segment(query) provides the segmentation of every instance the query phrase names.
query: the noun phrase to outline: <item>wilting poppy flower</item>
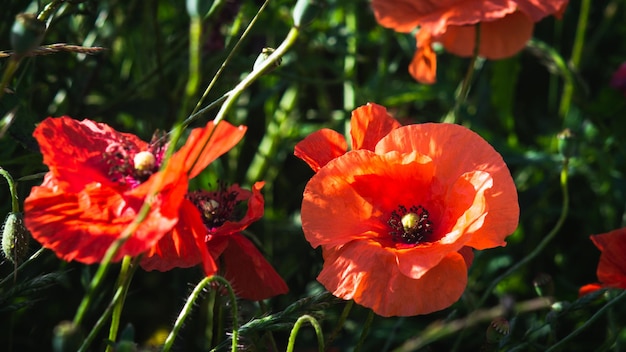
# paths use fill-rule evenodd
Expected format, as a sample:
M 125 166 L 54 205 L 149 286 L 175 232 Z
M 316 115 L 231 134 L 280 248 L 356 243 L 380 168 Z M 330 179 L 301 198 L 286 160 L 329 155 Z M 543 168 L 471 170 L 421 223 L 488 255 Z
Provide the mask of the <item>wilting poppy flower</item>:
M 351 134 L 359 143 L 353 143 L 353 150 L 342 154 L 337 138 L 331 138 L 325 147 L 319 134 L 314 134 L 314 144 L 307 138 L 296 146 L 297 155 L 311 165 L 316 173 L 305 187 L 301 213 L 303 230 L 306 238 L 313 247 L 322 246 L 324 265 L 318 280 L 337 297 L 351 299 L 383 316 L 409 316 L 429 313 L 446 308 L 459 299 L 467 284 L 467 269 L 473 259 L 472 248 L 480 250 L 505 245 L 505 238 L 515 230 L 519 215 L 516 187 L 502 158 L 488 143 L 475 133 L 460 125 L 433 123 L 402 126 L 391 122 L 384 108 L 374 104 L 369 104 L 353 112 Z
M 500 59 L 512 56 L 521 50 L 532 35 L 534 23 L 549 15 L 554 14 L 558 16 L 563 12 L 568 0 L 548 0 L 544 1 L 518 0 L 448 0 L 440 1 L 398 0 L 373 0 L 372 4 L 377 21 L 383 26 L 401 32 L 410 32 L 419 27 L 417 35 L 417 49 L 408 70 L 414 78 L 423 83 L 434 83 L 436 79 L 436 55 L 430 45 L 434 42 L 441 42 L 447 51 L 459 56 L 468 57 L 474 55 L 476 23 L 480 23 L 480 40 L 479 55 L 491 59 Z
M 216 191 L 207 191 L 201 190 L 190 192 L 183 203 L 181 214 L 187 220 L 176 225 L 173 232 L 178 234 L 193 233 L 195 238 L 202 237 L 204 241 L 196 248 L 186 248 L 184 256 L 170 238 L 164 238 L 144 256 L 141 265 L 144 269 L 166 271 L 174 267 L 193 266 L 202 262 L 202 252 L 208 248 L 212 259 L 222 270 L 221 274 L 229 281 L 235 292 L 241 298 L 252 300 L 261 300 L 289 291 L 285 283 L 250 240 L 240 233 L 250 225 L 262 217 L 264 212 L 264 200 L 260 191 L 264 183 L 258 182 L 253 185 L 252 191 L 245 190 L 236 185 L 227 188 L 223 185 Z M 244 203 L 248 207 L 242 215 L 241 207 Z
M 626 227 L 603 234 L 593 235 L 590 237 L 592 241 L 601 252 L 599 263 L 597 269 L 597 276 L 600 283 L 589 284 L 582 287 L 579 292 L 582 295 L 592 292 L 601 288 L 615 288 L 626 289 L 626 256 L 623 255 L 626 253 Z
M 203 128 L 194 129 L 183 147 L 172 156 L 163 172 L 158 171 L 161 165 L 166 145 L 163 138 L 157 138 L 148 144 L 132 134 L 121 133 L 106 125 L 88 120 L 78 121 L 68 117 L 46 118 L 35 130 L 34 135 L 40 146 L 44 162 L 50 168 L 41 186 L 34 187 L 25 202 L 25 223 L 35 239 L 45 247 L 51 249 L 61 258 L 68 261 L 74 260 L 88 264 L 100 262 L 108 248 L 137 216 L 148 195 L 155 194 L 150 201 L 150 211 L 135 233 L 125 242 L 113 260 L 118 261 L 125 255 L 135 256 L 150 249 L 165 235 L 172 236 L 171 240 L 183 258 L 186 249 L 204 241 L 204 235 L 198 239 L 189 234 L 185 235 L 170 232 L 181 216 L 180 208 L 188 187 L 188 180 L 196 176 L 211 162 L 234 146 L 244 136 L 245 126 L 236 127 L 224 122 L 215 127 L 211 121 Z M 211 270 L 210 255 L 205 250 L 205 270 Z

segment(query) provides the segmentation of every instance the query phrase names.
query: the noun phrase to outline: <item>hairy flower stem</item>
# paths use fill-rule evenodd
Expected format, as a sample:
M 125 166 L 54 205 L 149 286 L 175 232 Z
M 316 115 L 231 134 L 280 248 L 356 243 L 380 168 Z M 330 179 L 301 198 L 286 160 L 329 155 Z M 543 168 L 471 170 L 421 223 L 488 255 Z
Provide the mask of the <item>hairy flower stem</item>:
M 318 352 L 324 352 L 324 342 L 322 330 L 317 320 L 313 317 L 309 315 L 303 315 L 297 319 L 291 331 L 289 337 L 286 352 L 293 352 L 294 347 L 296 338 L 300 328 L 305 321 L 308 321 L 313 327 L 316 333 L 318 344 Z
M 237 352 L 238 328 L 238 309 L 235 295 L 233 290 L 229 283 L 225 278 L 218 276 L 212 276 L 210 277 L 206 277 L 198 283 L 188 298 L 175 323 L 172 330 L 166 339 L 162 349 L 163 352 L 166 352 L 170 350 L 186 318 L 191 312 L 196 300 L 207 285 L 216 281 L 222 284 L 227 288 L 232 307 L 232 312 L 233 326 L 231 352 Z
M 570 61 L 571 69 L 575 71 L 578 70 L 580 63 L 585 42 L 585 37 L 589 15 L 590 13 L 591 0 L 582 0 L 578 22 Z M 559 110 L 559 115 L 564 119 L 568 116 L 574 91 L 574 80 L 566 80 L 563 90 Z
M 557 351 L 562 350 L 566 343 L 589 327 L 605 313 L 614 305 L 621 301 L 626 295 L 626 289 L 617 296 L 607 303 L 601 308 L 583 324 L 566 336 L 557 343 L 551 346 L 546 352 Z

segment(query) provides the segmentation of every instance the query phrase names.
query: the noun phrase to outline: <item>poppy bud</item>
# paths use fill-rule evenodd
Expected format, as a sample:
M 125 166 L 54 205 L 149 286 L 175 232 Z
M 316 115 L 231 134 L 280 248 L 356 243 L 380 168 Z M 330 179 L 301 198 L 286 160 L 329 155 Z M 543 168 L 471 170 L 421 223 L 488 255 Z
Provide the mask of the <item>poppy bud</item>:
M 551 276 L 545 273 L 541 273 L 537 275 L 533 281 L 533 285 L 538 296 L 543 297 L 549 297 L 553 296 L 554 292 L 554 284 Z
M 321 4 L 318 0 L 298 0 L 293 11 L 294 27 L 300 27 L 304 25 L 308 25 L 317 15 L 320 12 Z
M 53 334 L 53 352 L 62 352 L 77 351 L 80 347 L 83 341 L 83 335 L 79 327 L 72 322 L 68 321 L 63 321 L 57 325 L 54 329 Z
M 46 25 L 42 20 L 37 19 L 36 15 L 32 14 L 21 13 L 21 14 L 16 15 L 15 21 L 11 29 L 11 34 L 10 38 L 12 47 L 14 51 L 17 55 L 23 55 L 36 48 L 41 44 L 46 29 Z
M 491 321 L 487 329 L 486 334 L 486 338 L 488 343 L 496 343 L 500 341 L 504 337 L 509 334 L 510 330 L 510 326 L 509 321 L 502 317 L 498 317 Z
M 190 17 L 203 17 L 208 13 L 211 8 L 213 4 L 213 0 L 187 0 L 186 5 L 187 11 Z
M 275 50 L 275 49 L 268 47 L 264 48 L 263 48 L 261 52 L 258 56 L 254 63 L 253 68 L 254 71 L 260 69 L 263 64 Z M 277 67 L 281 64 L 282 60 L 283 59 L 279 58 L 278 59 L 275 64 L 275 67 Z
M 559 152 L 566 158 L 574 157 L 577 153 L 577 142 L 576 137 L 572 131 L 568 128 L 567 128 L 561 132 L 557 135 Z
M 6 258 L 14 264 L 19 264 L 27 254 L 28 250 L 30 235 L 24 224 L 22 213 L 16 213 L 10 212 L 6 218 L 2 230 L 2 250 Z

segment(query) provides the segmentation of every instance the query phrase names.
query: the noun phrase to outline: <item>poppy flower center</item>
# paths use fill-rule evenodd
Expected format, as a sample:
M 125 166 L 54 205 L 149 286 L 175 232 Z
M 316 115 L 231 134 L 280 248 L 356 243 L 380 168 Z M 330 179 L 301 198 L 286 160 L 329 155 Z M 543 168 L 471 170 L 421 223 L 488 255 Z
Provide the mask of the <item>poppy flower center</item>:
M 236 207 L 238 203 L 237 198 L 239 192 L 233 191 L 227 191 L 224 187 L 220 186 L 218 190 L 211 192 L 202 190 L 190 192 L 187 197 L 196 207 L 202 215 L 202 218 L 205 225 L 209 230 L 217 228 L 224 224 L 227 221 L 236 220 Z
M 156 133 L 146 150 L 142 151 L 137 149 L 136 145 L 125 140 L 120 141 L 110 144 L 106 149 L 103 155 L 105 162 L 108 167 L 108 175 L 111 180 L 125 186 L 129 186 L 133 188 L 146 181 L 151 175 L 159 170 L 162 162 L 167 143 L 165 138 L 159 138 Z
M 391 227 L 391 231 L 389 233 L 393 241 L 412 245 L 430 241 L 429 237 L 433 231 L 432 223 L 429 219 L 429 212 L 423 207 L 421 205 L 413 206 L 408 210 L 404 205 L 400 205 L 397 210 L 392 211 L 390 218 L 387 223 Z

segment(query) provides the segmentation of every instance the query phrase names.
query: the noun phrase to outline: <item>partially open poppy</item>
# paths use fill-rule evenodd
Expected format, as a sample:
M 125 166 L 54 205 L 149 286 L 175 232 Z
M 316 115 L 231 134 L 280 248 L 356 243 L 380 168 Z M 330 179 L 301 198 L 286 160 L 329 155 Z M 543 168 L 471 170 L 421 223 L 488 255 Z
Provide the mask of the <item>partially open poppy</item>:
M 355 109 L 352 119 L 352 136 L 369 136 L 368 143 L 353 144 L 353 150 L 327 160 L 332 143 L 325 149 L 322 143 L 310 143 L 309 136 L 296 147 L 297 155 L 308 162 L 317 172 L 306 185 L 302 206 L 302 224 L 305 237 L 313 247 L 322 246 L 324 266 L 317 279 L 338 298 L 351 299 L 383 316 L 408 316 L 428 313 L 446 308 L 458 300 L 466 286 L 468 268 L 472 260 L 472 248 L 480 250 L 505 245 L 504 239 L 516 229 L 519 215 L 516 189 L 507 167 L 499 154 L 482 137 L 459 125 L 432 123 L 402 126 L 397 123 L 391 124 L 383 107 L 373 104 Z
M 41 186 L 34 187 L 25 202 L 25 223 L 35 239 L 45 247 L 51 249 L 61 258 L 68 261 L 74 260 L 88 264 L 100 262 L 108 248 L 137 216 L 148 195 L 157 194 L 150 201 L 150 211 L 135 233 L 125 242 L 113 260 L 118 261 L 125 255 L 136 256 L 151 248 L 179 222 L 181 204 L 188 188 L 188 180 L 196 176 L 211 162 L 234 146 L 244 136 L 245 126 L 236 127 L 224 122 L 215 127 L 211 121 L 203 128 L 194 129 L 183 147 L 172 156 L 163 172 L 159 171 L 166 145 L 161 137 L 148 144 L 132 134 L 118 132 L 105 124 L 88 120 L 78 121 L 68 117 L 46 118 L 35 130 L 34 135 L 39 143 L 44 160 L 50 171 L 45 176 Z M 173 242 L 181 255 L 197 241 L 192 235 L 178 236 L 174 235 Z M 205 270 L 211 270 L 207 251 Z
M 599 263 L 597 269 L 597 276 L 600 283 L 589 284 L 581 287 L 579 294 L 582 295 L 592 292 L 601 288 L 615 288 L 626 289 L 626 256 L 623 255 L 626 253 L 626 228 L 621 228 L 604 234 L 592 235 L 590 238 L 595 245 L 601 252 Z
M 419 28 L 417 36 L 417 50 L 408 70 L 414 78 L 423 83 L 434 83 L 436 79 L 436 56 L 431 47 L 432 42 L 441 42 L 447 51 L 459 56 L 468 57 L 474 54 L 476 24 L 480 22 L 480 40 L 479 55 L 491 59 L 500 59 L 512 56 L 521 50 L 532 35 L 534 23 L 549 15 L 560 16 L 569 0 L 532 1 L 528 0 L 448 0 L 440 1 L 396 0 L 373 0 L 372 4 L 377 21 L 384 27 L 407 33 Z
M 245 190 L 236 185 L 227 188 L 222 184 L 217 191 L 200 190 L 191 192 L 186 196 L 181 209 L 181 217 L 185 217 L 187 221 L 181 221 L 174 229 L 175 236 L 162 238 L 142 259 L 141 265 L 144 269 L 166 271 L 176 267 L 194 266 L 203 262 L 203 251 L 208 250 L 211 257 L 210 262 L 217 263 L 212 274 L 221 270 L 220 274 L 228 280 L 239 297 L 251 300 L 262 300 L 288 291 L 286 284 L 251 241 L 241 233 L 251 224 L 261 218 L 264 213 L 264 200 L 261 192 L 264 182 L 258 182 L 253 185 L 252 191 Z M 194 234 L 193 238 L 202 238 L 202 242 L 195 246 L 191 242 L 189 247 L 182 251 L 177 244 L 177 238 L 189 237 L 190 232 Z M 246 204 L 245 213 L 241 213 L 243 204 Z

